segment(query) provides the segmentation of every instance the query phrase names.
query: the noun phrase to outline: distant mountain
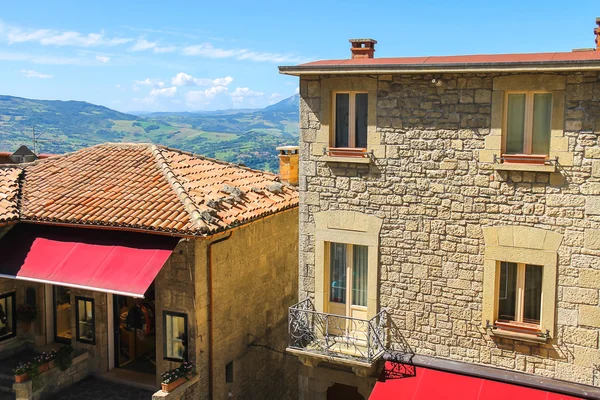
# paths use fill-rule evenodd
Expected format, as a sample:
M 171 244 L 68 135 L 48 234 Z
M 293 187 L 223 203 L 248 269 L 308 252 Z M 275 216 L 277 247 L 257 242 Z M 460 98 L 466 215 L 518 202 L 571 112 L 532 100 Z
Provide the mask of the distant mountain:
M 260 110 L 225 110 L 210 112 L 153 113 L 140 116 L 120 112 L 86 102 L 72 101 L 37 100 L 8 96 L 0 96 L 0 150 L 11 151 L 23 144 L 31 144 L 31 133 L 34 128 L 39 139 L 36 151 L 46 153 L 61 153 L 104 142 L 150 142 L 165 145 L 232 162 L 241 163 L 259 169 L 276 170 L 278 166 L 275 146 L 298 143 L 299 99 L 295 96 Z
M 265 112 L 269 111 L 280 112 L 292 112 L 299 113 L 299 94 L 296 94 L 275 104 L 266 107 L 261 111 Z

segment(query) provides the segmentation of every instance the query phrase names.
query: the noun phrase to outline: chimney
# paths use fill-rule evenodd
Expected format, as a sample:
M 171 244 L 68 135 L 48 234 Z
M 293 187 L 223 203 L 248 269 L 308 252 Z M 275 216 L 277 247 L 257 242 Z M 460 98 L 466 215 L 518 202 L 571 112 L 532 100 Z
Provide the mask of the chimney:
M 596 48 L 596 50 L 600 50 L 600 17 L 597 17 L 596 20 L 597 27 L 594 29 Z
M 351 39 L 348 41 L 352 44 L 351 51 L 352 59 L 359 58 L 374 58 L 375 46 L 377 41 L 373 39 Z
M 299 158 L 299 146 L 282 146 L 275 149 L 279 151 L 279 155 L 280 163 L 279 161 L 280 170 L 279 174 L 282 182 L 288 183 L 297 187 L 299 178 L 298 174 Z

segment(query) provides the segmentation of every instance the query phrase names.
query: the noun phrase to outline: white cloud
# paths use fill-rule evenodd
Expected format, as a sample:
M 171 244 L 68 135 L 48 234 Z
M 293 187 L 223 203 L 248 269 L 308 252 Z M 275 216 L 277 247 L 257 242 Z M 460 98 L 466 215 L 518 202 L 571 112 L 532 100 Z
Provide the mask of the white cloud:
M 150 42 L 145 39 L 138 39 L 134 46 L 130 49 L 133 51 L 139 51 L 151 49 L 155 48 L 158 44 L 155 42 Z
M 234 58 L 238 60 L 248 60 L 260 62 L 287 62 L 295 63 L 307 61 L 305 59 L 293 55 L 276 53 L 262 52 L 256 52 L 245 49 L 223 49 L 214 47 L 211 43 L 204 43 L 198 45 L 188 46 L 183 49 L 183 54 L 191 56 L 200 56 L 210 58 Z
M 46 65 L 76 65 L 80 66 L 87 65 L 91 65 L 96 64 L 90 59 L 75 57 L 51 56 L 44 56 L 28 53 L 17 53 L 0 51 L 0 61 L 22 61 Z
M 294 94 L 298 94 L 299 92 L 299 87 L 296 87 L 295 90 Z
M 144 80 L 138 80 L 134 81 L 134 90 L 139 91 L 139 86 L 149 86 L 155 88 L 162 88 L 166 85 L 165 84 L 164 82 L 157 79 L 153 79 L 147 78 Z
M 238 87 L 231 95 L 234 102 L 241 102 L 246 98 L 252 98 L 265 96 L 263 92 L 258 92 L 245 87 L 242 88 Z
M 0 38 L 8 42 L 8 44 L 13 44 L 29 42 L 37 42 L 42 45 L 63 46 L 89 47 L 100 46 L 117 46 L 134 40 L 129 38 L 110 38 L 105 35 L 104 32 L 84 34 L 74 31 L 61 31 L 46 29 L 27 30 L 12 26 L 5 25 L 0 33 Z
M 185 98 L 186 102 L 189 107 L 197 107 L 209 104 L 211 100 L 215 98 L 218 94 L 225 93 L 229 90 L 224 86 L 217 86 L 204 90 L 189 91 L 185 94 Z
M 150 96 L 153 97 L 161 96 L 168 97 L 173 97 L 176 93 L 178 88 L 174 87 L 169 87 L 171 88 L 152 89 L 150 92 Z
M 53 77 L 52 75 L 40 73 L 36 71 L 32 70 L 21 70 L 20 72 L 27 78 L 32 78 L 49 79 Z
M 96 61 L 97 60 L 103 63 L 107 63 L 112 58 L 105 56 L 101 56 L 97 55 L 96 57 Z
M 211 79 L 203 78 L 195 78 L 188 74 L 183 72 L 181 72 L 171 79 L 171 83 L 175 86 L 206 86 L 210 87 L 219 86 L 228 86 L 233 80 L 233 78 L 229 76 L 222 78 Z
M 174 46 L 169 46 L 161 47 L 157 46 L 153 48 L 154 53 L 160 54 L 165 53 L 169 53 L 175 51 L 177 48 Z

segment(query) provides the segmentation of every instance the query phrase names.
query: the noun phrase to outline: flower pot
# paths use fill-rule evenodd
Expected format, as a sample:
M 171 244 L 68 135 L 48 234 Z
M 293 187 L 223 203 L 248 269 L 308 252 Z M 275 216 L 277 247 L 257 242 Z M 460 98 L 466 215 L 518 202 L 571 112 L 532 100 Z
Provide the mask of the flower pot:
M 187 377 L 181 377 L 176 380 L 170 383 L 166 384 L 161 384 L 162 388 L 162 391 L 167 392 L 171 392 L 181 385 L 187 381 Z
M 548 155 L 540 155 L 518 154 L 501 154 L 505 164 L 525 164 L 540 165 L 544 165 Z
M 51 369 L 55 367 L 56 365 L 55 360 L 50 360 L 52 361 L 49 361 L 48 365 L 48 369 Z
M 17 383 L 21 383 L 27 381 L 29 378 L 29 376 L 27 372 L 26 372 L 19 375 L 15 375 L 15 382 Z
M 49 367 L 49 363 L 45 363 L 38 366 L 38 371 L 39 373 L 43 373 L 47 371 L 48 371 Z
M 21 328 L 24 333 L 28 333 L 29 332 L 31 327 L 31 323 L 29 322 L 21 322 Z

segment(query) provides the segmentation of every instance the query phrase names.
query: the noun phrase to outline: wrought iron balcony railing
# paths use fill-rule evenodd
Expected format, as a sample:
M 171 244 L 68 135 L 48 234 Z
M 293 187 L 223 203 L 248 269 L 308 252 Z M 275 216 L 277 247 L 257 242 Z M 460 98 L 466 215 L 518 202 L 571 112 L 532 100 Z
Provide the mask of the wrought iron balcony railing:
M 371 364 L 379 358 L 385 352 L 386 348 L 388 329 L 388 315 L 385 309 L 369 320 L 348 317 L 316 311 L 311 300 L 306 299 L 289 308 L 289 349 L 299 351 L 307 352 L 324 356 L 334 359 L 344 359 Z

